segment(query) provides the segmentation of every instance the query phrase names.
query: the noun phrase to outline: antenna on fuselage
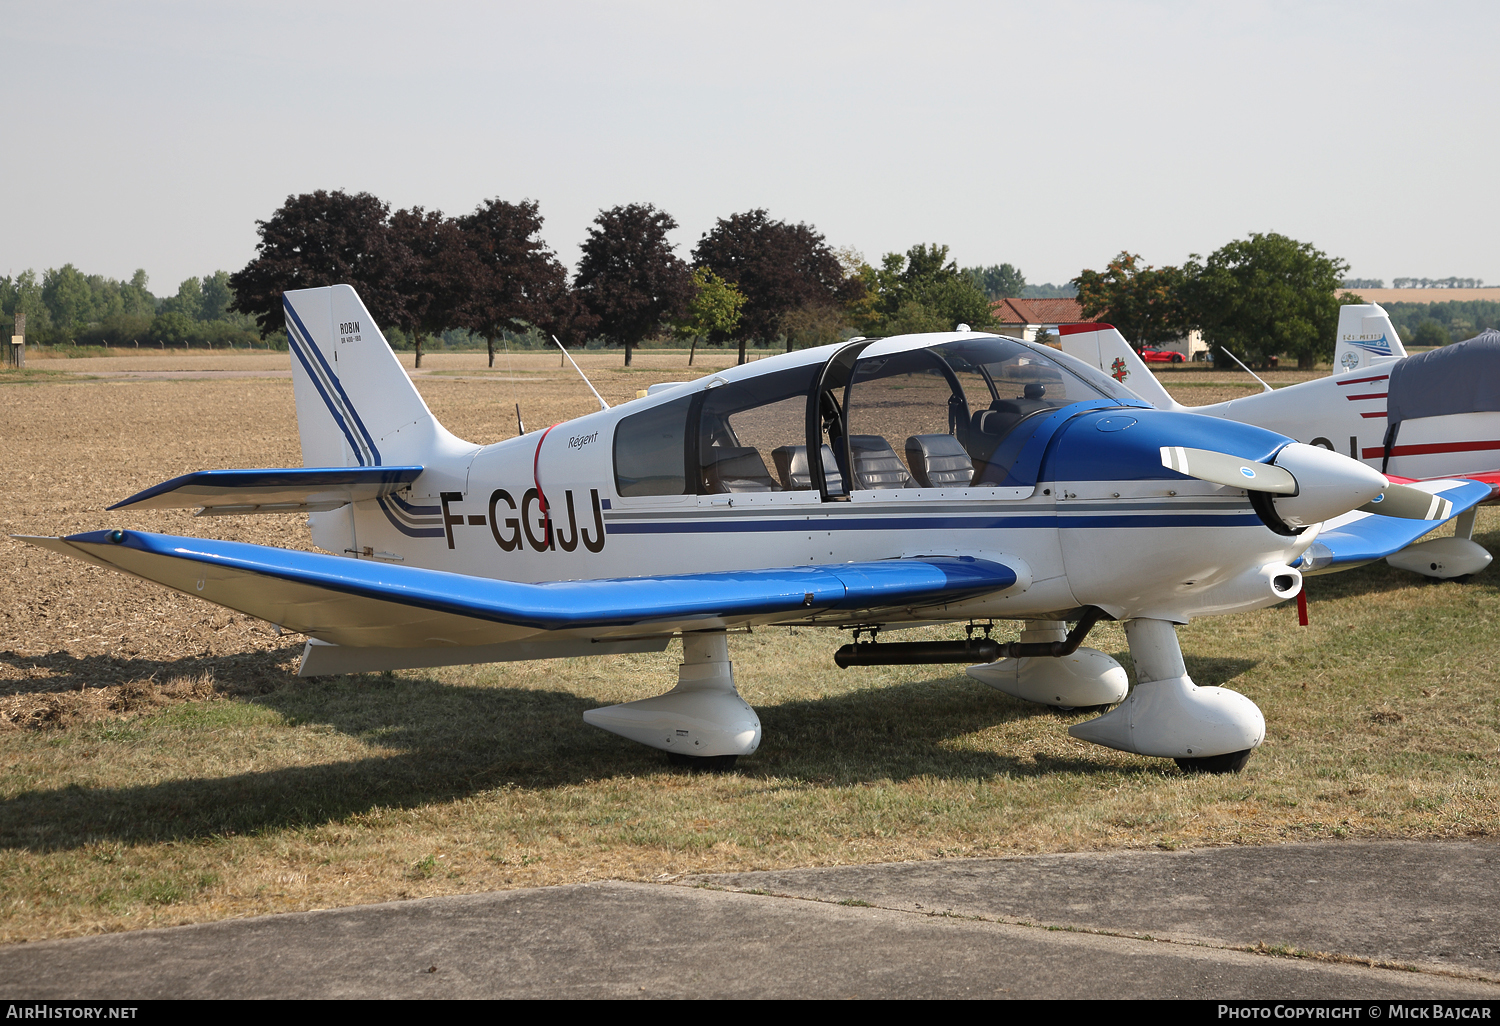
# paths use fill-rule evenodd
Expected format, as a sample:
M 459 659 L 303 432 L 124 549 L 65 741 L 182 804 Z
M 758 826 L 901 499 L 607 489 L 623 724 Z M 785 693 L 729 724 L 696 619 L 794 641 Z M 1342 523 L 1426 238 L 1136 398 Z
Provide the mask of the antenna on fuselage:
M 555 335 L 552 335 L 553 340 L 559 347 L 563 354 L 583 379 L 600 403 L 602 410 L 610 410 L 609 405 L 598 392 L 578 365 Z
M 1272 387 L 1257 375 L 1247 366 L 1231 351 L 1225 347 L 1221 346 L 1225 353 L 1229 355 L 1237 364 L 1259 382 L 1262 386 L 1265 392 L 1271 392 L 1275 390 Z

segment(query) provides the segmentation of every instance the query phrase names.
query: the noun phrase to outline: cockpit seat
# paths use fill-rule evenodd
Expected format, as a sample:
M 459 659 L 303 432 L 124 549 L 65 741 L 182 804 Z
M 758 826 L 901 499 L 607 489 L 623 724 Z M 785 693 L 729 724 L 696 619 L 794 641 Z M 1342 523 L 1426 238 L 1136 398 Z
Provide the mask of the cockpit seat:
M 780 446 L 771 452 L 782 484 L 786 490 L 807 490 L 813 487 L 806 446 Z M 843 493 L 842 479 L 832 449 L 824 443 L 821 448 L 825 479 L 830 492 Z
M 849 442 L 853 465 L 853 477 L 858 487 L 865 489 L 887 489 L 910 488 L 915 486 L 900 459 L 885 438 L 878 435 L 849 435 Z
M 950 434 L 926 434 L 908 437 L 905 444 L 907 462 L 919 486 L 924 488 L 947 487 L 968 487 L 973 478 L 973 464 L 961 443 Z
M 731 492 L 767 492 L 780 489 L 770 476 L 759 452 L 755 447 L 713 446 L 704 452 L 702 470 L 704 494 Z
M 971 427 L 973 432 L 991 436 L 1003 436 L 1022 420 L 1037 412 L 1056 408 L 1057 404 L 1040 398 L 995 399 L 987 409 L 978 411 L 973 415 Z

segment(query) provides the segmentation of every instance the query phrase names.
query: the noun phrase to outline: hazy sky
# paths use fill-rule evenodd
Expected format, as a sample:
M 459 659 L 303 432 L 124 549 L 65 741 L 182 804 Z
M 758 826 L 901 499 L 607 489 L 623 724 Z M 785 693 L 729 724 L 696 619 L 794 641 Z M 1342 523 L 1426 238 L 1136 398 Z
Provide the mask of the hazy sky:
M 834 246 L 852 245 L 871 258 L 921 242 L 946 242 L 961 264 L 1016 263 L 1031 282 L 1063 281 L 1127 248 L 1154 264 L 1175 263 L 1256 231 L 1279 231 L 1348 260 L 1356 277 L 1479 277 L 1500 284 L 1496 236 L 1500 155 L 1500 3 L 1249 2 L 799 3 L 556 2 L 550 3 L 24 3 L 0 0 L 0 92 L 6 117 L 0 188 L 0 274 L 73 263 L 88 272 L 123 277 L 144 266 L 158 295 L 189 275 L 243 266 L 254 254 L 256 227 L 291 194 L 322 188 L 372 192 L 396 207 L 416 205 L 462 214 L 487 197 L 539 200 L 546 238 L 568 264 L 600 208 L 648 201 L 676 216 L 683 256 L 717 218 L 756 207 L 817 226 Z

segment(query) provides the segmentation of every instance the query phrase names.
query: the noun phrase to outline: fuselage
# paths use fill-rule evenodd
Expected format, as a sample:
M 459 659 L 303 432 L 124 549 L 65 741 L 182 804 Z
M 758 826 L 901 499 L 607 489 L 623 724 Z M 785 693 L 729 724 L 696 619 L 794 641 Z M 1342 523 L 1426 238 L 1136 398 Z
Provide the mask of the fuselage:
M 929 555 L 964 555 L 1001 559 L 1024 570 L 1016 588 L 952 608 L 908 610 L 905 618 L 1035 618 L 1095 605 L 1116 616 L 1153 616 L 1177 621 L 1280 601 L 1264 584 L 1262 569 L 1291 563 L 1316 536 L 1277 534 L 1252 507 L 1246 492 L 1185 477 L 1162 466 L 1161 446 L 1186 444 L 1265 462 L 1290 440 L 1273 432 L 1216 419 L 1153 409 L 1093 369 L 1044 347 L 989 336 L 952 334 L 905 337 L 802 351 L 735 368 L 597 413 L 486 447 L 462 450 L 421 476 L 408 493 L 314 516 L 316 543 L 330 549 L 454 572 L 528 582 L 625 577 L 837 563 Z M 822 450 L 821 468 L 806 456 Z

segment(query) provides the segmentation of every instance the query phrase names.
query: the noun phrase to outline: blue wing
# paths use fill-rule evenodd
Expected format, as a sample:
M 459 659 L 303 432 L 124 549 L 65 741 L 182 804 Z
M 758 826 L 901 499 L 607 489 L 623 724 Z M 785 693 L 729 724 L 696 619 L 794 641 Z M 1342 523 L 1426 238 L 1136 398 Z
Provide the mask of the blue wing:
M 1008 589 L 1019 580 L 1016 571 L 998 562 L 962 557 L 937 557 L 665 576 L 527 584 L 251 544 L 117 530 L 93 532 L 62 538 L 24 538 L 28 542 L 142 577 L 339 646 L 409 649 L 488 646 L 565 633 L 573 638 L 607 639 L 778 622 L 860 622 L 881 611 L 935 604 Z
M 361 467 L 245 469 L 199 471 L 172 479 L 140 492 L 108 508 L 153 509 L 203 507 L 206 514 L 237 514 L 263 512 L 307 512 L 337 508 L 348 503 L 381 497 L 405 488 L 422 473 L 421 466 L 373 466 Z
M 1405 548 L 1439 525 L 1432 521 L 1400 519 L 1355 511 L 1327 522 L 1314 542 L 1295 565 L 1307 576 L 1345 570 L 1389 556 Z M 1492 488 L 1488 483 L 1465 480 L 1438 480 L 1426 482 L 1415 482 L 1410 486 L 1442 496 L 1452 502 L 1452 514 L 1456 515 L 1489 498 Z

